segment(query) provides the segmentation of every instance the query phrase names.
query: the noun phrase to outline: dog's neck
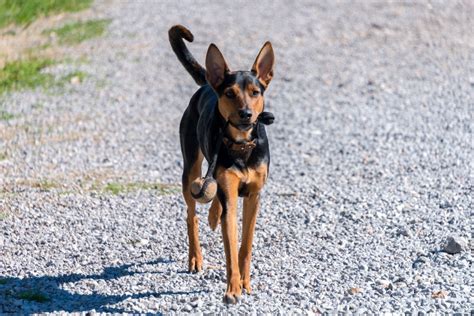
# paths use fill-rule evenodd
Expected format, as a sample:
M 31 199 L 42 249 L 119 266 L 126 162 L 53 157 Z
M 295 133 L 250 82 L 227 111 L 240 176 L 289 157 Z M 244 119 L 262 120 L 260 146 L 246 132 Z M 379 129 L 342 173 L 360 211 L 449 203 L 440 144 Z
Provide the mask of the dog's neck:
M 256 146 L 256 135 L 254 135 L 257 127 L 257 121 L 252 127 L 247 130 L 242 130 L 235 126 L 230 122 L 224 119 L 219 113 L 219 117 L 222 124 L 220 128 L 221 142 L 226 147 L 227 152 L 234 161 L 234 162 L 243 167 L 244 167 L 251 154 L 253 150 Z
M 248 130 L 243 131 L 235 127 L 228 123 L 226 129 L 224 132 L 224 136 L 222 140 L 225 147 L 227 148 L 227 152 L 237 165 L 243 168 L 246 164 L 248 160 L 251 155 L 253 150 L 257 145 L 257 140 L 253 134 L 253 130 L 255 126 L 252 127 Z
M 254 127 L 251 127 L 250 129 L 243 131 L 237 128 L 231 124 L 227 124 L 227 127 L 225 132 L 230 139 L 235 142 L 241 142 L 250 141 L 252 136 L 252 132 Z
M 242 130 L 232 125 L 230 121 L 225 121 L 223 117 L 218 112 L 218 116 L 221 124 L 218 140 L 218 148 L 220 148 L 221 141 L 224 144 L 228 152 L 234 159 L 239 164 L 244 167 L 253 150 L 257 146 L 259 126 L 259 123 L 266 125 L 271 125 L 274 120 L 274 115 L 269 112 L 261 112 L 257 120 L 248 130 Z M 215 159 L 217 159 L 217 155 L 216 153 Z

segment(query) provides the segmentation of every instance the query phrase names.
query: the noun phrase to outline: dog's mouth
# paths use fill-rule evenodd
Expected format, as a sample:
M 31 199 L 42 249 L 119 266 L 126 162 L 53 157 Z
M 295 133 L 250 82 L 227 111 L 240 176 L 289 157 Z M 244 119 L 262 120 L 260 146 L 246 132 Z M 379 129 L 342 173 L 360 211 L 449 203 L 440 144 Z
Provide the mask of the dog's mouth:
M 247 131 L 253 127 L 254 125 L 254 123 L 250 120 L 240 120 L 236 123 L 231 122 L 231 126 L 232 125 L 241 131 Z
M 242 131 L 246 131 L 252 128 L 253 127 L 253 123 L 247 122 L 249 123 L 240 123 L 236 125 L 237 128 Z
M 229 119 L 229 124 L 235 128 L 241 131 L 247 131 L 254 127 L 255 123 L 251 118 L 247 119 Z

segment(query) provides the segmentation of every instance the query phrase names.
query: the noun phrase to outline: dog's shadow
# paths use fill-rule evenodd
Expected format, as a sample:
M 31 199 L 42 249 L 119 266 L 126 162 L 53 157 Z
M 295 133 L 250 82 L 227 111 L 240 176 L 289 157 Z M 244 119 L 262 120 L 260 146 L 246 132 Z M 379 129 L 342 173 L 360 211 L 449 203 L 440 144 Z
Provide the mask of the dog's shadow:
M 97 312 L 119 313 L 130 312 L 116 307 L 109 306 L 128 299 L 136 299 L 150 297 L 158 297 L 173 295 L 190 295 L 209 292 L 205 290 L 187 291 L 177 291 L 171 290 L 163 291 L 139 293 L 127 295 L 110 295 L 95 293 L 87 294 L 72 293 L 62 288 L 64 284 L 78 282 L 84 280 L 107 281 L 133 275 L 139 274 L 145 272 L 138 272 L 133 269 L 144 265 L 169 264 L 175 262 L 171 260 L 160 259 L 152 261 L 136 264 L 126 264 L 115 267 L 107 267 L 99 274 L 83 275 L 85 274 L 68 274 L 56 276 L 46 276 L 19 278 L 10 277 L 6 278 L 0 277 L 0 314 L 19 313 L 42 313 L 62 311 L 69 312 L 81 312 L 93 310 Z M 165 273 L 163 272 L 152 272 L 155 273 Z

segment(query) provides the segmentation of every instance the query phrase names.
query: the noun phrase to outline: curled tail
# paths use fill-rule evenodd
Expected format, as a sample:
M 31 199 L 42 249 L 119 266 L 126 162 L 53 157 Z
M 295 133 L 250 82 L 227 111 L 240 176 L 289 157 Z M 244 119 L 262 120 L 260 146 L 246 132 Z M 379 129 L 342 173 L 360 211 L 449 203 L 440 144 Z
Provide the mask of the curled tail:
M 181 25 L 176 25 L 171 27 L 168 33 L 169 35 L 169 40 L 172 48 L 181 63 L 190 74 L 198 85 L 202 86 L 207 83 L 206 78 L 206 71 L 196 60 L 189 51 L 184 43 L 183 38 L 190 42 L 193 42 L 194 38 L 192 33 L 188 29 Z

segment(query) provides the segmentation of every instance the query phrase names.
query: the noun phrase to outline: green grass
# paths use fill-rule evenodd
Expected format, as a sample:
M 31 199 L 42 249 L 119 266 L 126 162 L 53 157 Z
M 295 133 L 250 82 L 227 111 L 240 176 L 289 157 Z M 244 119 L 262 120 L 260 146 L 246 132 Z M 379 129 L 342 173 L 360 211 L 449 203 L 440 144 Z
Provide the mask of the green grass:
M 42 180 L 35 184 L 36 187 L 43 191 L 49 191 L 58 187 L 59 186 L 58 183 L 55 182 L 50 180 Z
M 105 191 L 115 195 L 117 195 L 126 190 L 126 188 L 123 184 L 115 183 L 108 183 L 104 189 Z
M 47 16 L 63 12 L 76 12 L 87 8 L 92 4 L 93 0 L 0 0 L 0 28 L 13 23 L 20 25 L 26 25 L 32 22 L 36 19 L 42 16 Z
M 157 191 L 161 195 L 173 194 L 179 192 L 179 187 L 175 185 L 166 184 L 158 183 L 144 183 L 140 182 L 132 183 L 124 183 L 110 182 L 105 186 L 103 190 L 107 193 L 114 194 L 112 195 L 117 195 L 130 192 L 142 190 L 150 190 Z
M 0 111 L 0 121 L 7 121 L 14 118 L 15 116 L 12 114 L 8 112 L 1 110 Z M 1 158 L 0 160 L 2 160 Z
M 102 20 L 93 20 L 82 22 L 78 22 L 67 24 L 60 28 L 46 30 L 45 33 L 48 34 L 55 32 L 57 36 L 59 43 L 68 45 L 75 44 L 82 42 L 89 39 L 101 36 L 105 33 L 107 27 L 110 23 L 110 19 L 104 19 Z
M 23 291 L 16 294 L 16 296 L 19 300 L 20 299 L 42 303 L 50 301 L 50 300 L 47 296 L 40 292 L 39 291 L 27 290 L 28 291 Z
M 7 154 L 4 152 L 0 152 L 0 161 L 2 161 L 6 159 L 7 158 Z M 0 213 L 1 215 L 1 211 Z
M 52 74 L 44 73 L 43 70 L 49 66 L 54 64 L 55 61 L 48 59 L 33 58 L 25 60 L 15 61 L 7 63 L 3 69 L 0 69 L 0 95 L 4 93 L 17 90 L 32 89 L 38 87 L 50 88 L 54 86 L 63 87 L 71 82 L 72 77 L 77 77 L 81 83 L 86 78 L 87 74 L 81 71 L 74 71 L 60 78 L 55 78 Z M 7 121 L 15 117 L 14 115 L 0 109 L 0 121 Z
M 40 86 L 47 86 L 52 84 L 55 78 L 50 74 L 44 73 L 41 71 L 55 62 L 49 59 L 33 58 L 31 59 L 14 61 L 7 63 L 3 69 L 0 69 L 0 94 L 10 91 L 30 88 L 34 88 Z
M 3 220 L 5 220 L 8 216 L 6 213 L 2 212 L 0 212 L 0 221 Z

